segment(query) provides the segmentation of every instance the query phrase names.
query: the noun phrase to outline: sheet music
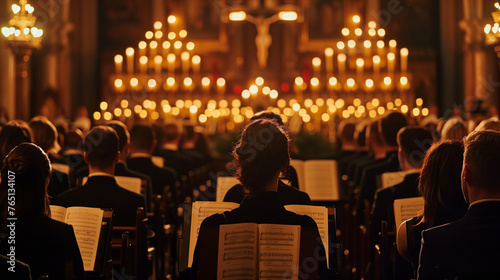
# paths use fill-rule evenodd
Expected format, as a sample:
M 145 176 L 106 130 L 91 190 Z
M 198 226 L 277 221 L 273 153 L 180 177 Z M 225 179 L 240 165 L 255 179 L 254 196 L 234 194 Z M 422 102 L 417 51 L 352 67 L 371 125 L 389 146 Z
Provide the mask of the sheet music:
M 300 225 L 295 225 L 259 224 L 259 279 L 298 279 L 300 242 Z
M 116 181 L 119 186 L 123 188 L 138 194 L 141 194 L 141 178 L 130 177 L 120 176 L 115 176 Z
M 394 206 L 395 224 L 397 229 L 402 222 L 406 220 L 416 216 L 424 207 L 425 203 L 423 197 L 412 197 L 414 198 L 396 199 L 394 202 Z
M 64 207 L 59 206 L 55 205 L 50 205 L 51 217 L 53 219 L 61 222 L 65 222 L 66 210 L 66 208 Z
M 325 249 L 327 260 L 327 267 L 329 264 L 329 253 L 328 238 L 329 234 L 328 227 L 328 208 L 323 206 L 301 205 L 284 205 L 285 209 L 300 215 L 306 215 L 312 218 L 316 222 L 320 236 L 322 240 L 323 245 Z
M 197 201 L 192 204 L 191 228 L 190 235 L 189 251 L 188 262 L 188 267 L 192 266 L 194 251 L 198 237 L 200 226 L 204 219 L 214 214 L 221 213 L 237 208 L 240 204 L 229 202 L 224 202 L 202 201 Z
M 240 223 L 242 224 L 224 225 L 220 225 L 219 238 L 219 249 L 217 275 L 217 279 L 257 279 L 257 247 L 258 229 L 257 224 L 251 223 Z
M 70 167 L 68 165 L 59 163 L 51 163 L 52 168 L 56 170 L 66 174 L 67 175 L 69 175 Z
M 416 173 L 420 172 L 420 170 L 418 169 L 411 169 L 413 170 L 402 171 L 392 172 L 388 172 L 381 174 L 382 189 L 383 188 L 385 188 L 393 186 L 402 182 L 407 174 Z
M 84 270 L 89 271 L 94 269 L 101 227 L 103 212 L 104 211 L 98 208 L 80 207 L 69 207 L 66 212 L 66 223 L 72 225 L 73 227 L 84 265 Z
M 339 198 L 338 180 L 337 171 L 337 162 L 332 160 L 311 160 L 305 162 L 305 190 L 309 195 L 312 200 L 338 200 Z
M 300 160 L 296 160 L 292 159 L 290 162 L 290 165 L 296 170 L 298 179 L 299 187 L 300 187 L 302 191 L 304 191 L 306 185 L 304 164 L 305 162 Z
M 218 202 L 222 202 L 228 190 L 235 185 L 240 184 L 240 182 L 236 177 L 228 176 L 219 176 L 218 178 L 217 176 L 216 195 L 216 201 Z

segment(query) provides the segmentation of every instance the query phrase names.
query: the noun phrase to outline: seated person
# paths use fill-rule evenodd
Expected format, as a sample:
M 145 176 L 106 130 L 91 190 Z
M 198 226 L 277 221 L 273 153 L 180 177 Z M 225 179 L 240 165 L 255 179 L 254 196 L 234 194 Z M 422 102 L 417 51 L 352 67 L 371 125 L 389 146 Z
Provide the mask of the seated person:
M 18 145 L 25 142 L 31 143 L 32 141 L 30 130 L 28 125 L 25 121 L 19 120 L 12 120 L 5 125 L 0 132 L 0 162 L 1 160 L 0 167 L 2 164 L 4 159 L 11 150 Z
M 84 142 L 84 159 L 89 165 L 89 178 L 84 186 L 64 192 L 57 199 L 57 204 L 65 207 L 76 206 L 81 206 L 103 208 L 110 208 L 114 210 L 115 216 L 114 224 L 118 226 L 135 226 L 136 222 L 136 211 L 139 206 L 145 208 L 145 200 L 143 196 L 132 192 L 120 187 L 116 182 L 114 177 L 115 171 L 115 166 L 119 157 L 119 151 L 118 136 L 113 128 L 105 126 L 95 126 L 86 136 Z
M 500 133 L 492 130 L 471 132 L 464 140 L 464 158 L 461 176 L 462 180 L 462 190 L 465 200 L 469 203 L 469 207 L 463 218 L 447 224 L 427 229 L 422 232 L 422 241 L 417 279 L 421 280 L 430 279 L 500 279 L 500 268 L 499 264 L 500 256 L 500 172 Z
M 448 140 L 434 144 L 428 151 L 423 164 L 418 187 L 420 193 L 423 197 L 425 204 L 424 209 L 415 217 L 402 223 L 399 227 L 397 235 L 397 247 L 400 255 L 410 262 L 414 268 L 415 274 L 418 267 L 418 260 L 420 252 L 421 242 L 421 232 L 425 229 L 451 222 L 463 217 L 466 211 L 468 206 L 463 197 L 461 190 L 461 174 L 463 158 L 463 148 L 461 142 Z
M 278 187 L 277 192 L 280 199 L 284 205 L 293 204 L 302 204 L 306 205 L 311 204 L 311 200 L 308 194 L 304 192 L 298 190 L 298 180 L 297 175 L 295 169 L 290 165 L 287 170 L 284 177 L 289 180 L 292 186 L 287 185 L 281 180 L 278 181 Z M 240 184 L 238 184 L 229 189 L 225 196 L 223 201 L 230 202 L 240 203 L 249 192 Z M 288 134 L 285 125 L 284 125 L 280 116 L 271 112 L 263 111 L 253 116 L 250 121 L 261 119 L 268 119 L 273 120 Z
M 65 279 L 69 272 L 76 279 L 84 279 L 83 263 L 72 226 L 52 219 L 50 217 L 49 201 L 47 191 L 51 171 L 51 166 L 46 154 L 36 145 L 29 143 L 22 143 L 12 150 L 4 161 L 5 164 L 1 172 L 0 195 L 1 222 L 0 254 L 9 255 L 12 245 L 15 250 L 15 258 L 30 266 L 32 279 L 46 276 L 50 279 Z M 15 222 L 7 221 L 6 217 L 13 217 L 7 206 L 13 206 L 9 202 L 11 197 L 15 197 Z M 13 272 L 1 270 L 2 279 L 15 279 Z M 15 244 L 7 243 L 10 230 L 15 230 Z M 11 196 L 12 185 L 15 191 L 15 196 Z M 15 228 L 8 227 L 11 223 L 15 223 Z
M 245 222 L 278 224 L 301 225 L 301 232 L 308 230 L 313 231 L 315 236 L 314 240 L 318 249 L 315 256 L 302 256 L 315 264 L 315 269 L 301 266 L 307 262 L 300 262 L 299 273 L 303 275 L 312 274 L 319 274 L 323 278 L 327 277 L 326 256 L 316 224 L 312 218 L 302 215 L 298 215 L 285 209 L 277 193 L 279 176 L 286 171 L 290 161 L 289 148 L 290 141 L 287 134 L 276 122 L 266 119 L 260 119 L 252 122 L 246 126 L 242 133 L 241 138 L 233 153 L 238 164 L 238 178 L 244 187 L 248 189 L 249 193 L 238 208 L 208 217 L 202 223 L 199 234 L 199 239 L 203 238 L 209 228 L 216 227 L 222 224 L 245 223 Z M 194 279 L 203 260 L 198 258 L 205 253 L 200 251 L 198 243 L 195 249 L 191 275 Z M 216 257 L 217 252 L 210 252 Z
M 157 143 L 155 138 L 154 131 L 151 126 L 138 124 L 133 126 L 130 133 L 130 143 L 131 154 L 127 161 L 127 166 L 134 171 L 142 173 L 148 176 L 152 179 L 153 193 L 155 195 L 159 195 L 163 194 L 165 186 L 169 186 L 172 192 L 175 188 L 175 183 L 177 180 L 177 175 L 174 169 L 166 167 L 161 168 L 154 164 L 151 158 L 152 153 Z
M 60 163 L 65 162 L 59 155 L 60 146 L 57 141 L 57 137 L 58 133 L 54 125 L 46 117 L 38 116 L 30 120 L 29 124 L 34 144 L 38 145 L 47 155 L 51 163 Z M 64 173 L 57 170 L 53 170 L 48 188 L 48 193 L 52 203 L 56 202 L 53 199 L 63 192 L 69 189 L 70 184 L 69 181 L 69 176 Z
M 70 185 L 73 189 L 76 185 L 76 174 L 78 170 L 84 168 L 88 168 L 88 167 L 83 158 L 83 146 L 84 136 L 80 129 L 75 128 L 71 130 L 65 135 L 63 148 L 64 150 L 63 154 L 65 159 L 66 164 L 70 167 L 69 175 L 70 179 Z

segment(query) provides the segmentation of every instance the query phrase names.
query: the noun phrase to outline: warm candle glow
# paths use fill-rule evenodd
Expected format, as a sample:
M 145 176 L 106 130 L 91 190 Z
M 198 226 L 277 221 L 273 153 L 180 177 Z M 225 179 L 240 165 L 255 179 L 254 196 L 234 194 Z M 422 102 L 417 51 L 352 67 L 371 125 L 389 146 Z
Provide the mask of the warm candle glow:
M 345 48 L 345 43 L 341 41 L 339 41 L 338 43 L 337 41 L 336 47 L 337 45 L 337 49 L 342 50 Z
M 360 17 L 359 15 L 355 15 L 352 17 L 352 21 L 355 23 L 360 23 L 361 18 Z
M 246 13 L 243 11 L 237 11 L 229 13 L 229 20 L 232 21 L 242 21 L 246 19 Z
M 115 70 L 116 74 L 122 74 L 123 60 L 123 56 L 121 55 L 115 55 L 114 59 L 115 63 Z
M 190 51 L 191 51 L 195 48 L 195 44 L 192 42 L 188 42 L 186 45 L 186 49 Z
M 162 28 L 162 22 L 160 21 L 155 21 L 154 24 L 154 29 L 157 30 Z
M 152 31 L 147 31 L 145 34 L 145 38 L 149 40 L 153 38 L 154 34 Z
M 282 11 L 281 13 L 280 11 L 278 15 L 281 20 L 288 21 L 293 21 L 297 20 L 298 16 L 296 12 L 294 11 Z
M 350 32 L 348 28 L 343 28 L 341 31 L 342 35 L 347 37 L 350 33 Z
M 172 24 L 176 22 L 177 19 L 176 18 L 174 15 L 170 15 L 167 19 L 168 23 Z

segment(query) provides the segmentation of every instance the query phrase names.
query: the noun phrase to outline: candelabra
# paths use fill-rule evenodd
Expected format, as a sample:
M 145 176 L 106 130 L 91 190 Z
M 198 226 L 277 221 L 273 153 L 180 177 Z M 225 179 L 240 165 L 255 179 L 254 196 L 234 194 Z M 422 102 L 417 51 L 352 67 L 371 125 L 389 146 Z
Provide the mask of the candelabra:
M 387 42 L 385 38 L 386 33 L 383 28 L 377 28 L 377 24 L 373 21 L 369 22 L 364 30 L 360 27 L 361 18 L 356 14 L 352 19 L 352 28 L 342 28 L 343 38 L 330 47 L 325 48 L 323 59 L 318 56 L 311 59 L 312 71 L 307 77 L 303 76 L 295 78 L 294 89 L 298 100 L 303 100 L 303 92 L 308 91 L 314 99 L 319 97 L 321 93 L 327 92 L 332 97 L 343 97 L 350 101 L 357 97 L 368 100 L 374 97 L 381 97 L 388 102 L 395 98 L 410 99 L 406 96 L 410 93 L 410 76 L 407 68 L 409 52 L 407 48 L 398 49 L 396 40 L 392 39 Z M 399 59 L 399 68 L 397 62 Z
M 42 29 L 35 27 L 36 19 L 34 15 L 34 7 L 27 3 L 27 0 L 20 0 L 18 4 L 13 4 L 11 7 L 13 13 L 9 22 L 10 27 L 2 27 L 1 32 L 7 40 L 14 53 L 16 63 L 15 68 L 16 77 L 15 86 L 15 101 L 16 105 L 15 114 L 16 118 L 27 119 L 28 115 L 29 85 L 28 77 L 29 67 L 29 60 L 32 53 L 32 48 L 40 48 L 43 33 Z
M 110 77 L 115 91 L 122 94 L 118 99 L 126 98 L 124 94 L 134 92 L 145 92 L 151 95 L 155 95 L 155 99 L 167 98 L 172 101 L 176 98 L 175 94 L 182 94 L 181 98 L 191 99 L 194 92 L 202 92 L 204 99 L 208 100 L 212 91 L 217 91 L 218 97 L 223 98 L 226 90 L 224 78 L 219 78 L 213 81 L 208 77 L 201 77 L 200 69 L 201 63 L 201 56 L 194 54 L 195 44 L 187 40 L 187 30 L 177 30 L 177 17 L 170 15 L 167 20 L 169 24 L 168 32 L 164 39 L 163 24 L 158 21 L 154 23 L 154 30 L 145 32 L 145 40 L 139 42 L 137 48 L 130 47 L 125 50 L 125 58 L 121 53 L 114 56 L 115 68 L 115 74 Z M 135 100 L 139 103 L 144 100 Z

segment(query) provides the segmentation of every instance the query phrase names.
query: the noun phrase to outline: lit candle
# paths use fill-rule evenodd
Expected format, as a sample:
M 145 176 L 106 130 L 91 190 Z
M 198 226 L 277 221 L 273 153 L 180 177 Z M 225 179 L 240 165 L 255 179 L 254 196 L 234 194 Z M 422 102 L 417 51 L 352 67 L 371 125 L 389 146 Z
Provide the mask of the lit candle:
M 188 52 L 186 51 L 185 51 L 181 53 L 181 58 L 182 70 L 183 74 L 187 75 L 189 73 L 190 61 L 190 56 Z
M 395 62 L 395 54 L 393 53 L 388 53 L 387 56 L 387 62 L 388 60 L 387 68 L 389 76 L 392 78 L 394 74 Z
M 385 45 L 384 41 L 380 40 L 378 41 L 377 42 L 377 55 L 380 57 L 382 66 L 385 66 L 385 64 L 382 60 L 385 56 Z
M 167 57 L 169 53 L 171 44 L 170 43 L 169 41 L 164 41 L 162 44 L 163 53 L 162 51 L 163 58 L 163 67 L 166 68 L 168 67 L 167 61 Z
M 141 41 L 138 43 L 139 53 L 139 57 L 145 56 L 146 55 L 146 51 L 147 43 L 145 41 Z
M 371 57 L 371 50 L 372 44 L 370 40 L 366 40 L 363 42 L 364 50 L 364 58 L 368 68 L 369 67 L 371 66 L 370 55 Z
M 127 65 L 127 73 L 129 74 L 133 74 L 134 72 L 134 49 L 130 47 L 126 49 Z
M 327 75 L 328 76 L 333 75 L 333 60 L 334 50 L 331 48 L 326 48 L 324 52 L 325 56 L 325 64 Z
M 339 53 L 337 57 L 338 65 L 340 75 L 344 75 L 345 73 L 345 69 L 346 55 L 343 53 Z
M 143 75 L 144 74 L 147 72 L 147 68 L 148 58 L 145 56 L 141 56 L 139 60 L 140 66 L 140 71 Z
M 402 74 L 406 74 L 407 70 L 407 61 L 409 52 L 407 48 L 403 48 L 400 50 L 401 62 L 401 72 Z
M 150 66 L 153 67 L 154 65 L 154 60 L 156 56 L 157 52 L 158 43 L 155 41 L 151 41 L 149 44 L 150 49 L 149 52 L 149 58 L 148 58 L 150 62 Z
M 122 74 L 123 62 L 123 56 L 121 55 L 115 55 L 114 62 L 115 60 L 115 71 L 117 75 Z
M 157 55 L 154 57 L 154 61 L 155 69 L 156 74 L 161 75 L 162 71 L 162 67 L 163 57 L 161 55 Z
M 191 60 L 192 60 L 193 70 L 194 75 L 199 75 L 200 71 L 200 69 L 201 59 L 199 55 L 194 55 Z
M 356 61 L 357 71 L 358 79 L 361 80 L 363 75 L 364 65 L 364 60 L 362 58 L 358 58 Z
M 225 83 L 226 83 L 224 78 L 221 77 L 217 79 L 217 89 L 219 96 L 220 97 L 224 97 L 225 93 Z
M 373 73 L 375 81 L 376 83 L 378 80 L 378 79 L 380 72 L 380 62 L 381 60 L 379 56 L 378 55 L 374 55 L 372 60 L 373 62 Z
M 349 64 L 349 69 L 355 69 L 356 65 L 356 54 L 355 56 L 356 51 L 355 50 L 356 46 L 356 42 L 353 40 L 349 40 L 347 44 L 348 48 Z
M 396 53 L 397 41 L 393 39 L 389 41 L 389 52 L 394 53 Z
M 172 53 L 171 53 L 167 55 L 168 69 L 169 74 L 174 75 L 175 73 L 175 67 L 176 55 Z
M 201 79 L 202 86 L 204 97 L 204 99 L 208 99 L 210 94 L 210 79 L 207 77 L 205 77 Z
M 320 75 L 321 63 L 321 59 L 319 57 L 315 57 L 312 59 L 313 71 L 313 75 L 318 76 Z

